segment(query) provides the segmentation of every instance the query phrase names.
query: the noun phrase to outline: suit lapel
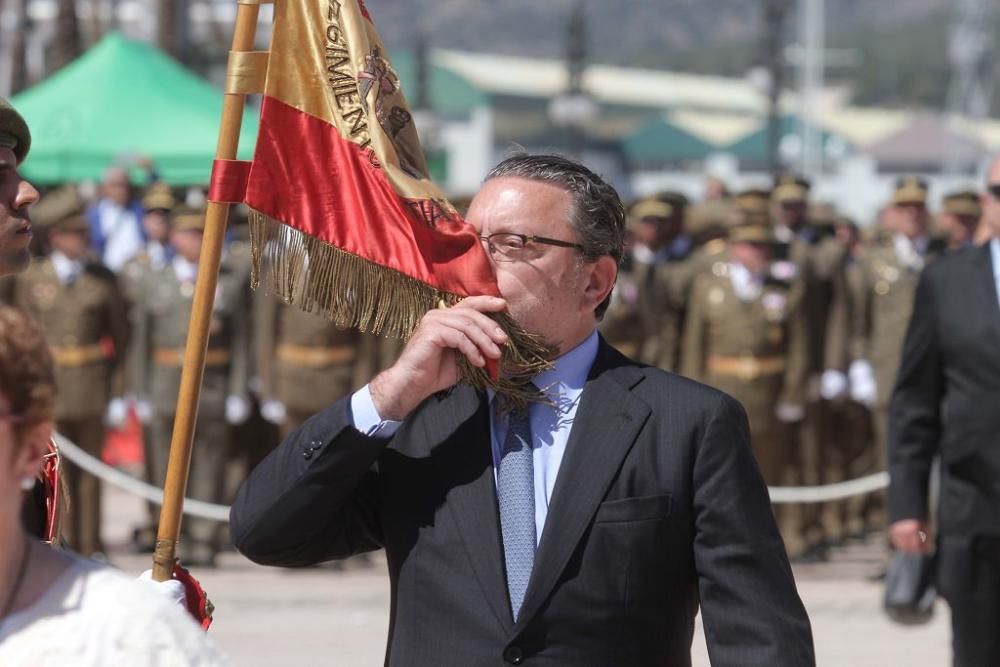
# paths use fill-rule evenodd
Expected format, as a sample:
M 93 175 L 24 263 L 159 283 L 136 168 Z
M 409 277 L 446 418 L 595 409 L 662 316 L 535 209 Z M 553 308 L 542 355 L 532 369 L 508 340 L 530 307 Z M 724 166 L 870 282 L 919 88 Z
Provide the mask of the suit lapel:
M 438 446 L 431 454 L 447 494 L 447 504 L 456 522 L 472 566 L 489 603 L 505 631 L 509 633 L 513 625 L 504 569 L 498 509 L 493 469 L 489 412 L 486 399 L 468 385 L 458 385 L 423 419 L 428 443 Z
M 549 595 L 613 480 L 621 464 L 650 413 L 650 408 L 630 391 L 643 377 L 639 368 L 605 343 L 602 337 L 598 354 L 582 395 L 557 479 L 532 574 L 516 627 L 521 628 L 527 623 Z

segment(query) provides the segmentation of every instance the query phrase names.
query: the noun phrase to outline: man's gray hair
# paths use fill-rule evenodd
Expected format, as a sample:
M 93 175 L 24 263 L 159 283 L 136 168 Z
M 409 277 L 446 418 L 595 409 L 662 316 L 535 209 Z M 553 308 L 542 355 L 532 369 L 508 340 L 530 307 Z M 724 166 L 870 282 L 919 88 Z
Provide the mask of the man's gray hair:
M 589 263 L 605 255 L 612 257 L 618 265 L 622 262 L 624 251 L 625 223 L 625 210 L 617 191 L 600 177 L 580 163 L 558 155 L 518 153 L 504 159 L 487 174 L 485 181 L 503 177 L 511 177 L 552 184 L 568 192 L 573 197 L 573 209 L 571 223 L 578 234 L 583 259 Z M 610 295 L 595 310 L 595 315 L 601 319 L 609 304 Z

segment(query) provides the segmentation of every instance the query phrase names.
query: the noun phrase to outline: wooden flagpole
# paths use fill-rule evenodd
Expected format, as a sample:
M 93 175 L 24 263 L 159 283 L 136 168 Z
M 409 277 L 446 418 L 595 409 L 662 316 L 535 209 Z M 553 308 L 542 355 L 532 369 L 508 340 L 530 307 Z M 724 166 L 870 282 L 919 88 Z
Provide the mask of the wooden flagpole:
M 152 573 L 154 581 L 165 581 L 171 578 L 176 559 L 175 555 L 192 452 L 193 438 L 203 376 L 210 325 L 218 279 L 229 208 L 229 203 L 209 202 L 207 207 L 204 240 L 200 255 L 189 329 L 186 344 L 175 421 L 173 430 L 161 513 L 153 559 Z M 232 160 L 236 158 L 246 94 L 226 90 L 215 159 Z M 239 0 L 230 57 L 234 54 L 253 50 L 260 3 L 270 0 Z

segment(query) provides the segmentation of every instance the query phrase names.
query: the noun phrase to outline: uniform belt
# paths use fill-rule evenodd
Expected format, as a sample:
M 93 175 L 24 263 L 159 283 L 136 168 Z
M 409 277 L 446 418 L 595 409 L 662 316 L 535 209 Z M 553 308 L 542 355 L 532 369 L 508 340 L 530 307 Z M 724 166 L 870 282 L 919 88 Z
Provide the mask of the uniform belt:
M 174 367 L 183 365 L 184 348 L 155 348 L 153 355 L 154 363 L 159 366 Z M 229 350 L 222 348 L 211 348 L 206 351 L 205 366 L 224 366 L 230 363 L 231 356 Z
M 277 357 L 280 361 L 294 365 L 312 367 L 322 367 L 348 363 L 354 360 L 356 348 L 352 345 L 341 345 L 328 347 L 312 346 L 305 346 L 290 344 L 280 344 L 277 348 Z
M 707 361 L 707 368 L 709 372 L 726 376 L 734 376 L 746 381 L 754 380 L 759 377 L 781 374 L 785 370 L 786 364 L 784 357 L 760 357 L 744 356 L 738 357 L 710 356 Z
M 103 347 L 96 345 L 78 346 L 52 346 L 50 349 L 54 360 L 57 365 L 63 367 L 79 367 L 107 360 Z

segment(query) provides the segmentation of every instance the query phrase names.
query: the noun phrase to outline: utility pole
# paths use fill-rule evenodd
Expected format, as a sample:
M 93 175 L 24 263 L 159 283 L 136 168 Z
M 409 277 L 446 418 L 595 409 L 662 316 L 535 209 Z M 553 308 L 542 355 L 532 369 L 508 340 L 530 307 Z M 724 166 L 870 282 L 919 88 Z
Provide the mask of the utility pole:
M 582 99 L 585 94 L 582 81 L 587 54 L 587 27 L 584 3 L 580 0 L 575 5 L 569 17 L 567 39 L 567 61 L 568 83 L 567 89 L 568 95 L 571 99 Z M 570 154 L 579 156 L 581 148 L 581 128 L 579 123 L 572 122 L 567 125 L 567 143 Z
M 819 175 L 823 168 L 822 135 L 815 116 L 819 103 L 819 95 L 823 86 L 825 51 L 824 39 L 825 7 L 824 0 L 799 0 L 800 30 L 803 56 L 799 74 L 799 86 L 800 160 L 799 169 L 805 177 L 814 178 Z
M 765 0 L 764 11 L 764 30 L 762 48 L 762 65 L 768 73 L 767 148 L 767 167 L 772 176 L 778 177 L 782 169 L 778 149 L 781 136 L 781 121 L 780 96 L 784 81 L 783 51 L 784 31 L 789 0 Z
M 993 49 L 995 12 L 993 0 L 956 0 L 954 19 L 949 39 L 948 54 L 952 69 L 947 98 L 947 114 L 952 124 L 960 119 L 977 120 L 985 118 L 989 115 L 994 86 Z M 961 165 L 961 157 L 950 143 L 945 148 L 942 172 L 949 174 L 958 174 L 966 165 Z
M 9 86 L 11 96 L 26 88 L 28 84 L 27 63 L 27 38 L 30 27 L 30 23 L 27 14 L 27 0 L 11 0 L 11 4 L 14 14 L 10 56 L 10 71 Z
M 46 60 L 46 74 L 50 74 L 70 63 L 82 53 L 82 42 L 79 21 L 76 10 L 75 0 L 58 0 L 57 9 L 55 32 L 48 46 L 48 56 Z

